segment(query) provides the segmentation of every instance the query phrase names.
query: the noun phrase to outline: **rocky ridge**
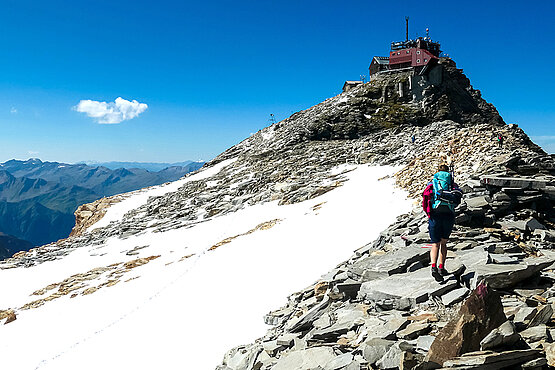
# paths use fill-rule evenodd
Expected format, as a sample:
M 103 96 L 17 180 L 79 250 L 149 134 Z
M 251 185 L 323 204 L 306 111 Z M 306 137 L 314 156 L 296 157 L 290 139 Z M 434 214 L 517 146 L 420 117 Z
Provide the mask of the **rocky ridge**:
M 530 141 L 524 132 L 515 125 L 506 125 L 492 105 L 484 101 L 461 71 L 445 63 L 444 84 L 427 88 L 421 101 L 398 95 L 396 85 L 408 77 L 403 73 L 381 78 L 339 95 L 258 132 L 205 165 L 204 170 L 224 164 L 220 172 L 201 180 L 187 182 L 176 191 L 152 198 L 117 221 L 91 232 L 76 231 L 70 238 L 22 253 L 0 263 L 0 269 L 28 267 L 65 256 L 78 248 L 100 245 L 109 237 L 124 238 L 147 231 L 162 231 L 191 226 L 250 205 L 272 201 L 288 205 L 317 197 L 340 186 L 346 179 L 345 173 L 332 170 L 342 164 L 406 165 L 396 176 L 397 183 L 417 199 L 423 186 L 441 162 L 448 160 L 454 163 L 456 179 L 465 191 L 464 203 L 457 209 L 457 227 L 453 234 L 447 267 L 452 274 L 443 285 L 429 277 L 426 223 L 425 215 L 420 210 L 401 216 L 374 242 L 360 248 L 354 255 L 307 288 L 290 296 L 285 306 L 267 315 L 264 320 L 273 327 L 255 343 L 238 347 L 227 353 L 219 369 L 330 369 L 413 368 L 432 361 L 462 367 L 489 361 L 509 363 L 526 359 L 528 368 L 541 367 L 549 356 L 554 276 L 549 268 L 554 259 L 549 250 L 555 241 L 553 206 L 553 159 Z M 470 347 L 463 337 L 455 358 L 436 357 L 432 350 L 443 329 L 468 326 L 485 337 L 474 336 Z M 515 329 L 506 328 L 505 322 L 466 323 L 462 302 L 467 296 L 475 298 L 467 311 L 483 306 L 500 307 Z M 97 205 L 83 207 L 83 221 L 95 216 Z M 491 135 L 502 131 L 506 144 L 499 148 Z M 471 294 L 483 281 L 489 285 Z M 410 143 L 411 134 L 416 136 L 416 143 Z M 481 348 L 488 351 L 467 353 Z M 80 223 L 81 231 L 89 225 Z M 492 339 L 481 344 L 491 334 Z

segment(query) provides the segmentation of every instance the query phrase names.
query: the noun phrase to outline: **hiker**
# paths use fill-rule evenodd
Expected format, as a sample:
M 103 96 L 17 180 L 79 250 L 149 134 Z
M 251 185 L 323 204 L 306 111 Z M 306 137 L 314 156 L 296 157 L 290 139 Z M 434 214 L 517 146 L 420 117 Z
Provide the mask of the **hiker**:
M 503 144 L 503 136 L 500 134 L 497 135 L 498 146 L 501 148 Z
M 431 243 L 430 257 L 431 261 L 431 271 L 432 275 L 436 281 L 441 282 L 448 273 L 445 268 L 445 263 L 447 251 L 446 244 L 454 226 L 455 216 L 455 206 L 461 203 L 462 192 L 454 181 L 453 176 L 449 171 L 449 167 L 442 163 L 433 178 L 424 191 L 423 196 L 423 207 L 429 219 L 429 232 Z

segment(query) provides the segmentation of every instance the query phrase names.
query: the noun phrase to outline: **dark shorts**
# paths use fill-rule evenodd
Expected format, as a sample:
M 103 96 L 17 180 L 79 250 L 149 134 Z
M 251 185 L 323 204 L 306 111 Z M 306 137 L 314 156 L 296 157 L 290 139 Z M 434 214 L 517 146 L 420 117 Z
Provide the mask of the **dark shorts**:
M 440 213 L 436 213 L 432 212 L 431 216 L 429 219 L 429 232 L 431 243 L 439 243 L 443 239 L 448 239 L 452 231 L 454 225 L 455 217 L 454 213 L 450 212 Z

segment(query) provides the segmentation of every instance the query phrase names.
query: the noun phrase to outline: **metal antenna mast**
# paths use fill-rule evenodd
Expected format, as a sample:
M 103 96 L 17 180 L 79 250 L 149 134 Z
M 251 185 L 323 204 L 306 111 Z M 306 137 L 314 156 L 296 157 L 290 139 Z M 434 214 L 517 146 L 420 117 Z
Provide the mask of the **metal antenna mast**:
M 409 16 L 405 16 L 406 24 L 406 41 L 409 41 Z

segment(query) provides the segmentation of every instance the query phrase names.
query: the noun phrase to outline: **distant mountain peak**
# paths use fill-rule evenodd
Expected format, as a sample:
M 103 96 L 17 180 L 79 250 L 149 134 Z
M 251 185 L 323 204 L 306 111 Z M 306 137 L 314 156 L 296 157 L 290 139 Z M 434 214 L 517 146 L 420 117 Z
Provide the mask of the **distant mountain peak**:
M 42 161 L 38 158 L 31 158 L 26 161 L 25 162 L 25 163 L 30 164 L 41 164 L 44 162 Z

